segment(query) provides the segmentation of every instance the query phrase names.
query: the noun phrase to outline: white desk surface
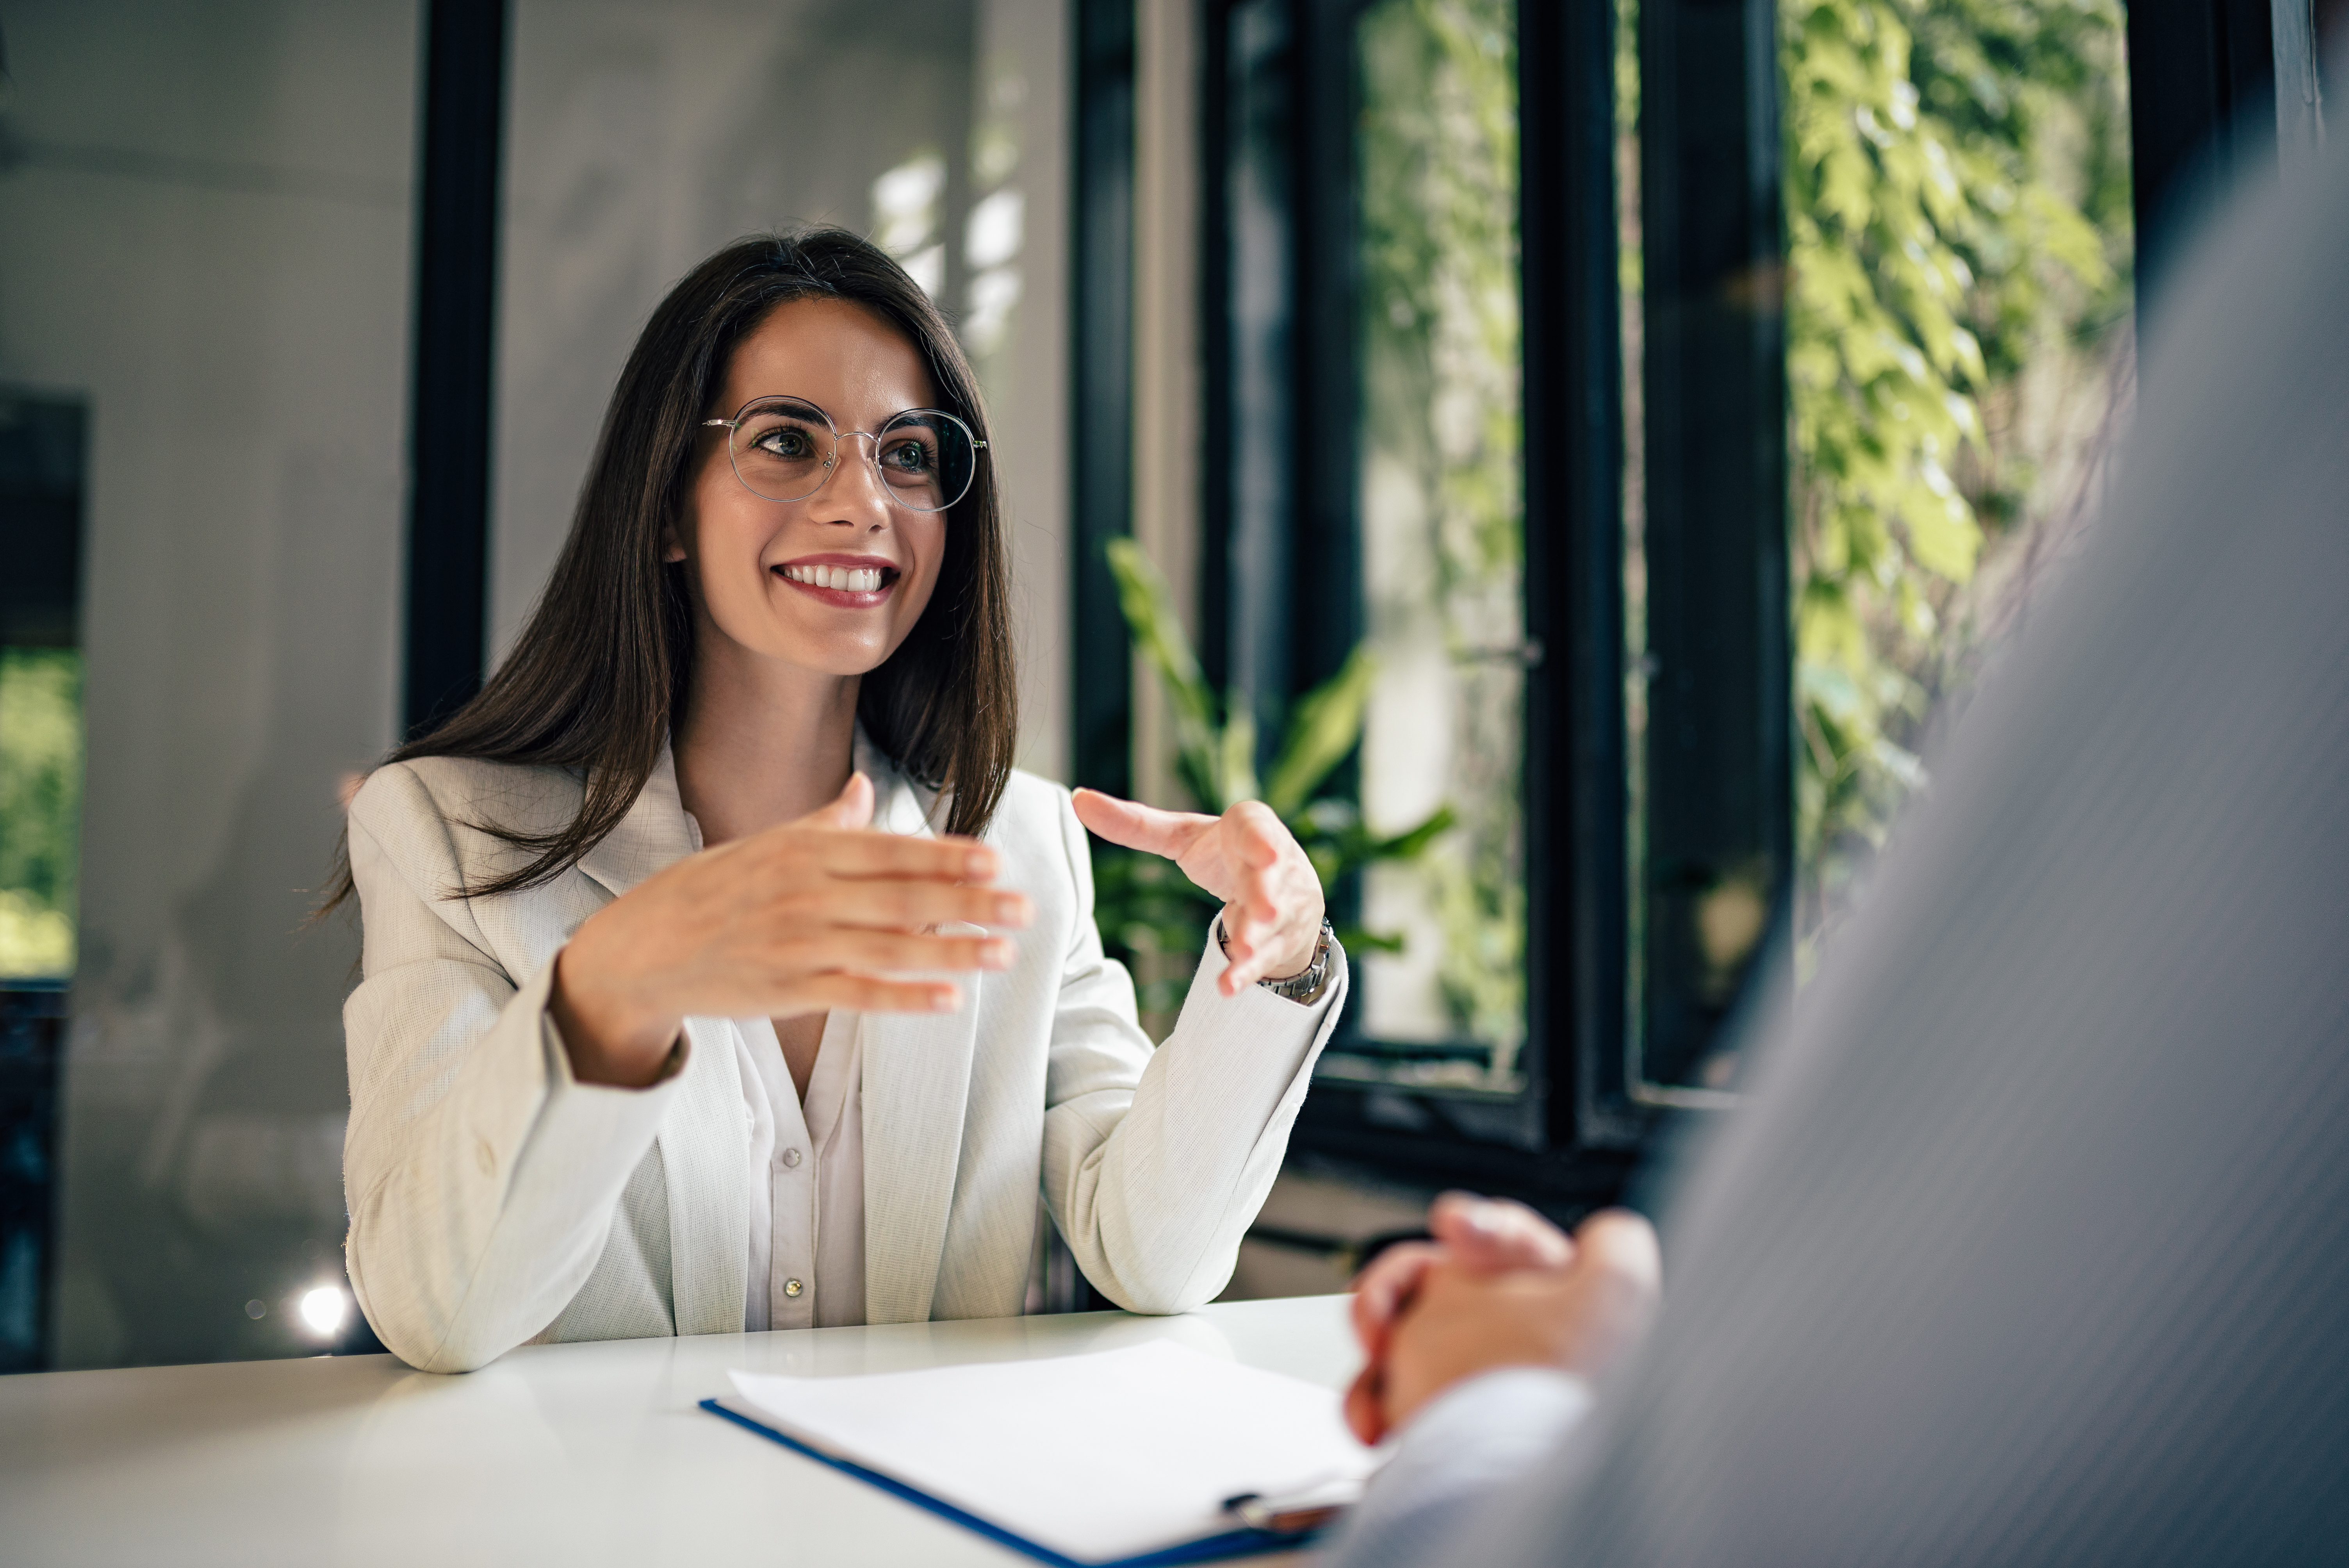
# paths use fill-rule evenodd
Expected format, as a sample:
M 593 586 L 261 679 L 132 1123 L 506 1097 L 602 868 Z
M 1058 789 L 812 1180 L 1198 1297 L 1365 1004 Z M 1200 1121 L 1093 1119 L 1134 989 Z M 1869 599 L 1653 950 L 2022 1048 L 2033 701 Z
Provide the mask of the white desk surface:
M 697 1408 L 699 1399 L 730 1392 L 729 1369 L 833 1375 L 1064 1355 L 1165 1337 L 1340 1388 L 1357 1365 L 1341 1295 L 1216 1305 L 1178 1318 L 1145 1318 L 1113 1313 L 522 1347 L 470 1376 L 418 1374 L 387 1355 L 0 1377 L 0 1558 L 11 1564 L 558 1564 L 746 1568 L 752 1564 L 1009 1565 L 1030 1560 Z

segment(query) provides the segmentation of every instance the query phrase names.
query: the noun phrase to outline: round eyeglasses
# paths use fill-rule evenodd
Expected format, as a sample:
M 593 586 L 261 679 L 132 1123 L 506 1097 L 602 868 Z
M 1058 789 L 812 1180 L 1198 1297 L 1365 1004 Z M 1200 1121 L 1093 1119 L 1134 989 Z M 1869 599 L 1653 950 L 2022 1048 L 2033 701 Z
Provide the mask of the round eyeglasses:
M 968 493 L 974 480 L 978 451 L 986 447 L 959 418 L 938 409 L 916 408 L 895 414 L 876 431 L 837 432 L 823 408 L 802 398 L 777 396 L 752 399 L 731 419 L 705 419 L 703 427 L 727 428 L 731 466 L 742 484 L 761 498 L 785 503 L 808 499 L 823 489 L 838 466 L 842 443 L 861 435 L 872 442 L 869 459 L 891 500 L 916 512 L 939 512 L 952 507 Z

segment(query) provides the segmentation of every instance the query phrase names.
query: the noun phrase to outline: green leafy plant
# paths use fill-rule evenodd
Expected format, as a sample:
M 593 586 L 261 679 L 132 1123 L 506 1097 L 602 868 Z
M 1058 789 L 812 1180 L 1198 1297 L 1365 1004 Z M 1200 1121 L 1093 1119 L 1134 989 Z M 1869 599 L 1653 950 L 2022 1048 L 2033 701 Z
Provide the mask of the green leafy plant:
M 2048 493 L 2061 388 L 2019 409 L 2023 388 L 2069 375 L 2073 397 L 2101 395 L 2105 329 L 2128 314 L 2130 236 L 2121 11 L 2116 0 L 1781 0 L 1785 206 L 1788 241 L 1787 364 L 1793 431 L 1801 909 L 1809 934 L 1830 923 L 1848 885 L 1923 774 L 1917 749 L 1930 712 L 1975 641 L 1970 594 L 1986 552 L 2061 504 Z
M 1523 400 L 1516 0 L 1379 0 L 1358 13 L 1357 212 L 1360 520 L 1366 627 L 1402 689 L 1443 693 L 1442 795 L 1457 814 L 1456 830 L 1406 874 L 1373 878 L 1379 908 L 1415 911 L 1413 927 L 1434 951 L 1385 997 L 1416 1020 L 1407 1030 L 1426 1042 L 1438 1003 L 1445 1044 L 1482 1047 L 1485 1088 L 1509 1084 L 1525 1035 L 1526 901 L 1523 764 L 1525 674 L 1524 500 L 1528 476 Z
M 12 647 L 0 650 L 0 976 L 64 976 L 74 971 L 76 954 L 75 910 L 83 761 L 80 654 L 69 649 Z
M 1106 547 L 1133 645 L 1160 680 L 1174 715 L 1176 777 L 1200 810 L 1219 813 L 1242 799 L 1262 799 L 1296 836 L 1326 886 L 1373 862 L 1413 860 L 1454 822 L 1446 806 L 1402 833 L 1383 836 L 1368 830 L 1352 801 L 1314 794 L 1359 744 L 1375 666 L 1366 651 L 1358 645 L 1338 674 L 1295 702 L 1276 759 L 1259 782 L 1257 770 L 1257 739 L 1253 715 L 1243 701 L 1215 699 L 1185 634 L 1169 587 L 1145 553 L 1132 540 L 1114 540 Z M 1106 946 L 1122 958 L 1156 953 L 1188 955 L 1200 950 L 1219 903 L 1161 857 L 1104 845 L 1095 845 L 1096 918 Z M 1144 1010 L 1164 1011 L 1178 1004 L 1187 975 L 1144 977 Z M 1400 951 L 1401 939 L 1348 928 L 1338 934 L 1350 951 Z

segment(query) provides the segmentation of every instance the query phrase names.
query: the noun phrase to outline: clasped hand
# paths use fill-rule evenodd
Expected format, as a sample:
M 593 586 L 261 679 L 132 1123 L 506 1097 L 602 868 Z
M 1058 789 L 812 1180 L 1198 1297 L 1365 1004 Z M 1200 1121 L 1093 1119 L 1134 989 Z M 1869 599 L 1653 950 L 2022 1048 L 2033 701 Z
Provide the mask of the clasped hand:
M 806 817 L 700 851 L 655 874 L 585 921 L 558 955 L 550 1007 L 577 1078 L 586 1082 L 642 1087 L 658 1077 L 687 1016 L 795 1017 L 836 1008 L 864 1012 L 951 1012 L 962 1003 L 952 975 L 1010 967 L 1016 948 L 1001 932 L 1022 929 L 1035 918 L 1029 898 L 994 885 L 1003 870 L 997 851 L 967 837 L 920 837 L 868 830 L 875 802 L 871 780 L 855 773 L 837 799 Z M 1076 795 L 1078 815 L 1102 837 L 1172 858 L 1193 881 L 1226 902 L 1226 995 L 1260 978 L 1295 974 L 1309 965 L 1322 914 L 1321 889 L 1309 861 L 1270 810 L 1251 801 L 1217 817 L 1163 812 L 1085 789 Z M 947 934 L 942 925 L 993 928 Z
M 1443 1388 L 1480 1372 L 1515 1366 L 1549 1367 L 1595 1379 L 1615 1366 L 1644 1335 L 1659 1301 L 1660 1257 L 1655 1233 L 1645 1219 L 1626 1210 L 1605 1210 L 1588 1218 L 1571 1237 L 1523 1204 L 1447 1192 L 1430 1209 L 1431 1241 L 1402 1243 L 1381 1253 L 1355 1281 L 1351 1319 L 1367 1360 L 1344 1399 L 1347 1420 L 1361 1441 L 1375 1443 L 1407 1422 Z

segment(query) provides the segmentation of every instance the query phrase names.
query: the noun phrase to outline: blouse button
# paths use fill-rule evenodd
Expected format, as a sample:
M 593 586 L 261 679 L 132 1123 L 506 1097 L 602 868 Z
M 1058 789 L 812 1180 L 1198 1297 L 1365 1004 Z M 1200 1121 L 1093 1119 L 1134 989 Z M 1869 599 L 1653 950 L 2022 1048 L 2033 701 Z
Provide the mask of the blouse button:
M 803 1284 L 800 1279 L 794 1277 L 786 1280 L 784 1286 L 784 1293 L 787 1297 L 796 1298 L 802 1294 Z
M 785 1167 L 796 1169 L 802 1161 L 802 1153 L 798 1148 L 792 1147 L 783 1150 L 781 1157 Z

